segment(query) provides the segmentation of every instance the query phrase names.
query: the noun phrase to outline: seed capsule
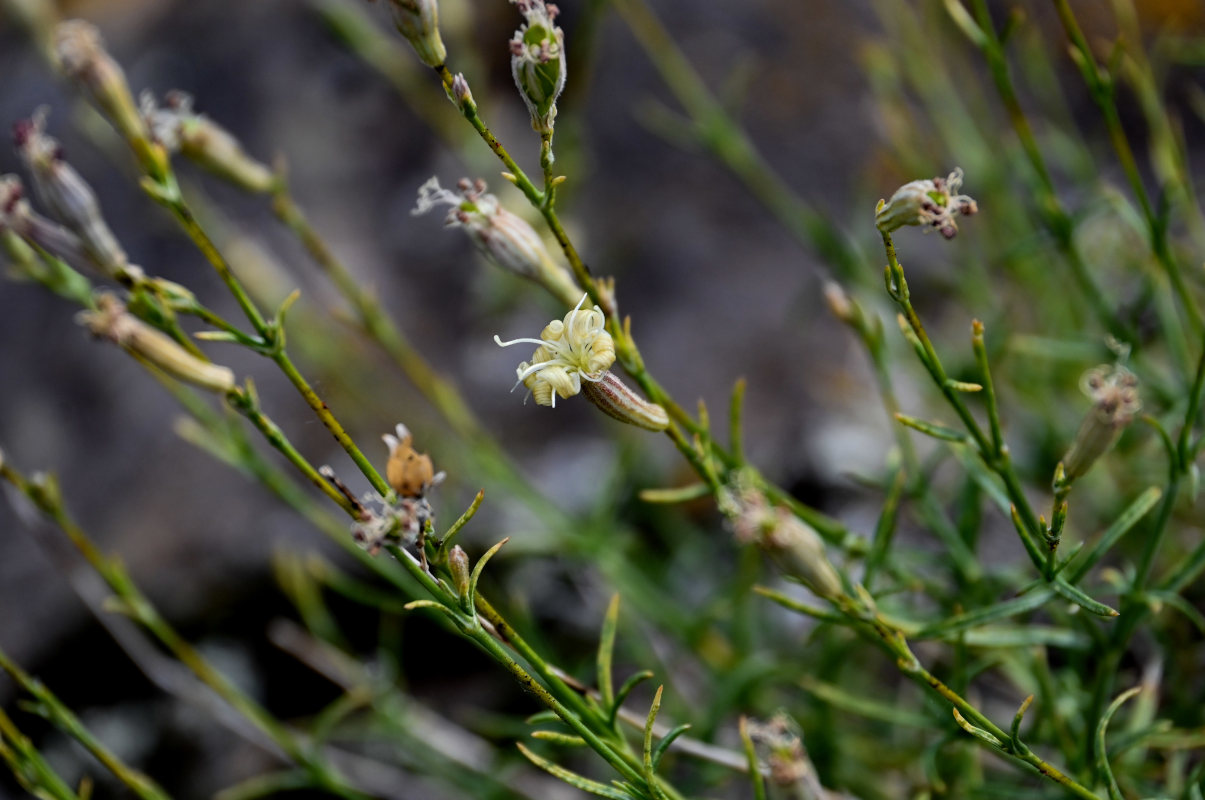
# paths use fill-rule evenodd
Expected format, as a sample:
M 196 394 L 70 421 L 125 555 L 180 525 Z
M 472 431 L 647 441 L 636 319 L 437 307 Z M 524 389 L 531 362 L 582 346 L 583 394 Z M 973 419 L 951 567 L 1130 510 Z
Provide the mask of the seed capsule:
M 399 423 L 396 428 L 396 436 L 387 434 L 382 437 L 390 451 L 386 472 L 387 481 L 396 492 L 403 497 L 422 497 L 428 489 L 442 478 L 442 473 L 436 474 L 430 455 L 418 453 L 412 445 L 412 436 L 405 425 Z

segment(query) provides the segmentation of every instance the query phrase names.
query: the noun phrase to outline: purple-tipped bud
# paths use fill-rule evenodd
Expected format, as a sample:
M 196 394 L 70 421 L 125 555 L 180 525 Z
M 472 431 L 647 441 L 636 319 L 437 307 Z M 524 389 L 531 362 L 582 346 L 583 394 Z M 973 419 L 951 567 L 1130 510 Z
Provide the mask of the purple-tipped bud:
M 469 85 L 462 72 L 455 75 L 452 84 L 452 97 L 457 106 L 463 109 L 476 107 Z
M 87 256 L 102 273 L 115 277 L 128 267 L 127 256 L 104 219 L 94 190 L 65 159 L 58 141 L 44 133 L 44 113 L 36 113 L 32 119 L 19 122 L 14 126 L 14 140 L 19 154 L 30 171 L 38 198 L 55 217 L 78 238 Z

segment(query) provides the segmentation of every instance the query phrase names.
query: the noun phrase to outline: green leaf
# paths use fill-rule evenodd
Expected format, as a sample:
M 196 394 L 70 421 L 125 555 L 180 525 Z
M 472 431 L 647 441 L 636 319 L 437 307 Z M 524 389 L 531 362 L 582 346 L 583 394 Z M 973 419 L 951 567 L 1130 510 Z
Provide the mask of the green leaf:
M 1031 611 L 1045 604 L 1054 595 L 1054 589 L 1046 588 L 1029 594 L 955 616 L 932 624 L 923 628 L 913 635 L 915 639 L 945 638 L 952 634 L 995 621 Z
M 893 724 L 931 730 L 934 726 L 931 719 L 922 714 L 906 710 L 892 704 L 873 699 L 863 694 L 853 694 L 838 686 L 805 675 L 798 678 L 797 682 L 812 695 L 838 709 L 871 719 Z
M 684 723 L 677 726 L 666 733 L 656 745 L 653 752 L 653 767 L 655 771 L 658 768 L 661 760 L 665 753 L 676 739 L 692 727 L 689 723 Z
M 968 442 L 968 435 L 964 433 L 937 423 L 929 422 L 897 412 L 894 416 L 901 424 L 937 439 L 964 444 Z
M 612 663 L 614 646 L 617 631 L 620 597 L 617 592 L 612 597 L 605 615 L 597 655 L 597 680 L 602 699 L 603 710 L 607 713 L 611 713 L 614 702 Z
M 537 755 L 521 743 L 516 743 L 517 747 L 524 756 L 536 766 L 568 784 L 588 793 L 613 800 L 631 800 L 631 796 L 627 793 L 612 787 L 589 779 L 553 763 Z
M 1105 740 L 1106 731 L 1109 722 L 1121 705 L 1141 691 L 1141 687 L 1133 687 L 1115 698 L 1105 711 L 1097 725 L 1094 738 L 1096 763 L 1098 773 L 1105 780 L 1111 800 L 1124 800 L 1108 762 L 1108 757 Z
M 1050 584 L 1059 594 L 1094 614 L 1105 617 L 1114 617 L 1119 616 L 1119 612 L 1109 606 L 1095 600 L 1076 587 L 1070 585 L 1059 578 Z
M 609 725 L 614 726 L 615 721 L 618 711 L 622 706 L 627 697 L 635 687 L 644 681 L 652 678 L 655 674 L 650 670 L 644 670 L 629 677 L 620 687 L 615 695 L 614 703 L 609 712 Z
M 739 731 L 742 741 L 753 789 L 754 800 L 766 800 L 765 781 L 752 739 L 748 731 L 748 719 L 742 715 L 739 720 Z
M 1105 531 L 1088 552 L 1072 567 L 1066 577 L 1068 583 L 1077 584 L 1098 561 L 1140 520 L 1158 503 L 1163 493 L 1159 487 L 1152 486 L 1147 489 L 1132 502 Z

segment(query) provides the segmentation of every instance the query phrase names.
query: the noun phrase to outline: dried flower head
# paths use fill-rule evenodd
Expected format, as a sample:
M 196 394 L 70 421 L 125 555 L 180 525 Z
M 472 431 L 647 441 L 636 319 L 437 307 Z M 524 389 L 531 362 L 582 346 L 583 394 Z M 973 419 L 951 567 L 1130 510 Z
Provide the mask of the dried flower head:
M 1119 365 L 1102 365 L 1087 371 L 1080 380 L 1081 390 L 1091 398 L 1093 405 L 1085 417 L 1075 438 L 1063 459 L 1065 481 L 1070 482 L 1086 473 L 1100 457 L 1114 445 L 1126 426 L 1132 421 L 1141 409 L 1137 377 L 1127 369 Z
M 223 393 L 235 388 L 234 373 L 228 368 L 207 362 L 191 354 L 169 337 L 128 313 L 124 304 L 115 294 L 105 292 L 96 297 L 96 310 L 80 312 L 75 319 L 97 337 L 110 340 L 127 351 L 179 379 L 208 390 Z
M 533 129 L 544 134 L 551 134 L 557 112 L 556 101 L 563 90 L 566 78 L 566 62 L 564 50 L 564 36 L 562 30 L 553 23 L 558 11 L 557 7 L 542 0 L 511 0 L 526 20 L 510 42 L 512 74 L 519 92 L 531 115 Z
M 140 97 L 140 108 L 151 135 L 169 154 L 178 152 L 216 174 L 250 192 L 264 193 L 273 191 L 278 185 L 278 178 L 268 166 L 248 155 L 234 136 L 208 117 L 194 111 L 192 97 L 184 92 L 176 90 L 166 93 L 162 108 L 157 104 L 152 93 L 144 91 Z
M 969 216 L 978 212 L 977 202 L 969 196 L 958 194 L 963 178 L 963 170 L 956 168 L 945 178 L 937 177 L 930 179 L 912 181 L 899 188 L 888 201 L 880 201 L 876 211 L 876 226 L 885 234 L 904 226 L 923 226 L 927 229 L 937 230 L 945 239 L 952 239 L 958 232 L 956 220 L 957 216 Z
M 457 185 L 458 193 L 442 188 L 437 178 L 433 177 L 420 187 L 417 204 L 412 215 L 422 215 L 440 206 L 450 207 L 445 219 L 446 226 L 462 228 L 484 256 L 500 268 L 538 283 L 567 304 L 575 302 L 580 292 L 569 273 L 553 261 L 542 239 L 526 221 L 502 207 L 496 196 L 488 192 L 484 181 L 463 179 Z
M 581 307 L 586 298 L 584 294 L 576 307 L 561 320 L 553 320 L 542 331 L 539 339 L 521 338 L 504 342 L 496 335 L 493 339 L 501 347 L 524 343 L 538 345 L 530 362 L 522 362 L 517 369 L 516 387 L 521 383 L 527 387 L 538 404 L 555 407 L 556 397 L 567 398 L 580 393 L 583 380 L 595 382 L 602 381 L 604 373 L 615 360 L 614 341 L 605 328 L 606 319 L 598 305 L 584 311 Z
M 62 148 L 57 140 L 45 133 L 46 110 L 40 109 L 29 119 L 17 122 L 13 128 L 15 146 L 31 174 L 38 198 L 55 217 L 77 236 L 87 256 L 102 273 L 111 276 L 121 273 L 128 265 L 128 257 L 104 219 L 95 193 L 90 186 L 64 158 Z
M 98 29 L 88 22 L 76 19 L 63 22 L 55 29 L 55 55 L 62 71 L 82 88 L 127 141 L 147 139 L 147 131 L 134 101 L 122 69 L 106 50 Z
M 360 518 L 350 526 L 353 539 L 372 555 L 376 555 L 386 541 L 396 541 L 402 546 L 410 546 L 417 542 L 425 526 L 434 517 L 429 501 L 424 497 L 403 497 L 395 504 L 389 503 L 375 493 L 365 493 L 359 502 Z
M 842 581 L 826 555 L 823 543 L 816 532 L 787 509 L 771 504 L 762 491 L 752 486 L 742 485 L 739 480 L 737 485 L 723 490 L 718 499 L 719 508 L 727 516 L 737 542 L 756 543 L 765 550 L 788 576 L 804 581 L 819 597 L 832 598 L 843 593 Z
M 408 40 L 423 63 L 434 68 L 442 67 L 446 59 L 446 49 L 439 33 L 438 4 L 437 0 L 390 0 L 395 24 L 399 32 Z

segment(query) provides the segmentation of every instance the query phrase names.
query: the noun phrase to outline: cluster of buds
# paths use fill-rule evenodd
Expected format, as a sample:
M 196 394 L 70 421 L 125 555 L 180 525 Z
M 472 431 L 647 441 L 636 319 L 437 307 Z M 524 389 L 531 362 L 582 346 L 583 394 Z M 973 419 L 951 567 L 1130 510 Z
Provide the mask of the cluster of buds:
M 180 153 L 210 171 L 250 192 L 265 193 L 273 191 L 278 185 L 278 178 L 269 167 L 248 155 L 233 135 L 209 118 L 194 111 L 192 96 L 179 90 L 166 93 L 162 108 L 158 105 L 150 92 L 143 92 L 140 98 L 141 113 L 154 140 L 169 153 Z
M 937 230 L 945 239 L 952 239 L 958 232 L 956 220 L 957 216 L 969 216 L 978 212 L 977 201 L 966 195 L 958 194 L 963 178 L 962 168 L 956 168 L 945 178 L 937 177 L 930 179 L 912 181 L 899 188 L 888 201 L 880 201 L 876 211 L 876 226 L 884 233 L 889 233 L 903 226 L 923 226 L 928 230 Z
M 413 446 L 413 438 L 406 426 L 400 423 L 395 427 L 395 434 L 386 434 L 382 437 L 389 452 L 385 478 L 399 498 L 393 504 L 375 493 L 366 493 L 357 503 L 359 519 L 351 526 L 352 538 L 372 555 L 376 555 L 385 542 L 394 541 L 408 547 L 419 541 L 435 517 L 426 493 L 445 478 L 445 472 L 435 472 L 430 456 L 418 453 Z M 329 467 L 323 467 L 321 472 L 347 493 L 342 484 L 337 481 Z
M 398 31 L 408 40 L 423 63 L 429 67 L 438 68 L 444 65 L 446 58 L 446 49 L 439 33 L 438 6 L 437 0 L 390 0 L 394 21 Z
M 420 215 L 440 206 L 450 207 L 445 219 L 446 226 L 462 228 L 483 255 L 490 261 L 502 269 L 538 283 L 567 305 L 576 301 L 581 292 L 567 271 L 554 262 L 539 234 L 525 220 L 502 207 L 496 196 L 487 192 L 485 181 L 462 179 L 457 185 L 458 193 L 442 188 L 437 178 L 433 177 L 420 187 L 417 204 L 411 214 Z
M 65 159 L 58 141 L 45 133 L 45 110 L 38 110 L 31 119 L 20 121 L 14 125 L 14 143 L 33 180 L 35 191 L 42 204 L 66 227 L 67 231 L 53 231 L 43 222 L 37 221 L 27 205 L 20 209 L 16 204 L 21 200 L 19 191 L 14 201 L 12 186 L 8 188 L 9 197 L 5 214 L 25 218 L 19 223 L 9 225 L 20 232 L 19 226 L 25 228 L 29 238 L 46 240 L 44 247 L 74 266 L 78 265 L 77 253 L 82 250 L 88 262 L 103 274 L 111 276 L 119 275 L 129 267 L 128 259 L 102 215 L 96 195 L 91 187 Z M 62 236 L 68 232 L 74 236 Z
M 605 329 L 606 319 L 600 308 L 581 309 L 587 296 L 583 295 L 576 307 L 561 320 L 552 320 L 542 331 L 539 339 L 521 338 L 505 342 L 495 335 L 495 342 L 503 347 L 524 343 L 538 345 L 530 361 L 521 362 L 516 370 L 517 379 L 515 387 L 523 383 L 538 404 L 555 408 L 557 396 L 566 399 L 580 392 L 607 414 L 621 421 L 652 431 L 666 430 L 669 422 L 665 408 L 640 397 L 608 369 L 616 359 L 613 337 Z
M 1141 409 L 1137 377 L 1123 366 L 1102 365 L 1087 371 L 1081 379 L 1081 389 L 1091 398 L 1093 405 L 1085 417 L 1075 438 L 1063 459 L 1064 481 L 1068 483 L 1085 474 L 1102 455 L 1112 448 L 1126 426 L 1130 424 Z
M 556 6 L 540 0 L 511 0 L 523 16 L 525 21 L 510 42 L 512 74 L 521 96 L 531 115 L 533 130 L 549 136 L 552 132 L 557 111 L 556 102 L 563 90 L 566 78 L 566 63 L 563 31 L 553 23 L 559 11 Z
M 727 517 L 737 542 L 755 543 L 765 550 L 787 575 L 803 582 L 820 597 L 831 599 L 844 593 L 839 575 L 826 555 L 824 545 L 817 532 L 785 508 L 771 504 L 762 492 L 754 487 L 738 485 L 722 491 L 718 499 L 719 508 Z
M 95 336 L 111 341 L 140 359 L 179 379 L 204 389 L 220 393 L 228 392 L 235 387 L 234 374 L 228 367 L 213 364 L 196 357 L 171 338 L 130 314 L 120 299 L 111 293 L 103 293 L 97 296 L 94 310 L 80 312 L 76 319 Z
M 785 789 L 794 788 L 798 791 L 793 796 L 808 798 L 825 798 L 830 795 L 824 790 L 808 757 L 794 722 L 782 712 L 765 722 L 751 721 L 747 723 L 748 736 L 765 754 L 771 782 L 776 786 Z

